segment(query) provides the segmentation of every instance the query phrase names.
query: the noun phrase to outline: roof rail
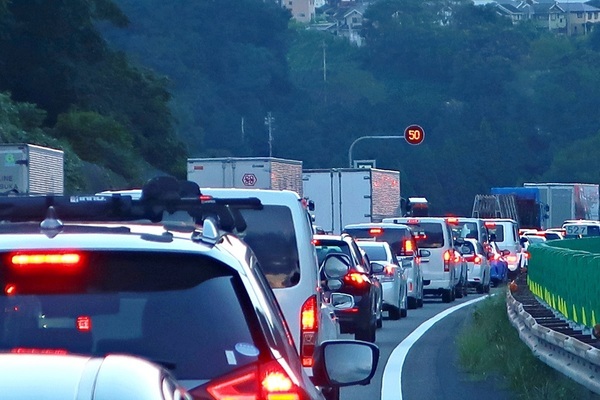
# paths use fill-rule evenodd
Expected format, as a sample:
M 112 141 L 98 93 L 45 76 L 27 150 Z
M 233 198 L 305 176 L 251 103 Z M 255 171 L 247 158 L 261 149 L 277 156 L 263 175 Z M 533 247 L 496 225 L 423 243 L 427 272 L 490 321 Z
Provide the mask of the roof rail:
M 258 198 L 235 199 L 231 198 L 214 198 L 202 195 L 197 184 L 189 181 L 179 181 L 171 177 L 158 177 L 150 180 L 142 187 L 142 195 L 140 199 L 134 199 L 129 195 L 114 194 L 108 195 L 76 195 L 72 196 L 58 195 L 6 196 L 0 196 L 0 221 L 16 222 L 43 221 L 50 207 L 54 209 L 56 217 L 62 220 L 79 221 L 99 221 L 106 222 L 148 220 L 152 222 L 162 222 L 165 216 L 180 211 L 188 212 L 196 224 L 202 224 L 206 218 L 212 218 L 221 230 L 240 233 L 246 229 L 246 223 L 239 210 L 246 209 L 262 209 L 262 204 Z

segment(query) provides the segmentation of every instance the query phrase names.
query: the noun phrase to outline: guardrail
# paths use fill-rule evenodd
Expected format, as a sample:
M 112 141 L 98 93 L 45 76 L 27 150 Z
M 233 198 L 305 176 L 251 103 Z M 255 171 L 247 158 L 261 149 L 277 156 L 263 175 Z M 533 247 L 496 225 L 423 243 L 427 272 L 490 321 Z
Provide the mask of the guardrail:
M 600 310 L 600 238 L 565 240 L 531 246 L 527 278 L 527 294 L 514 295 L 509 291 L 507 295 L 507 311 L 509 319 L 518 331 L 521 339 L 539 359 L 596 393 L 600 394 L 600 349 L 587 342 L 599 342 L 591 337 L 592 328 L 597 324 L 596 310 Z M 536 311 L 537 316 L 532 316 L 528 310 L 533 310 L 536 305 L 541 305 L 551 314 L 543 316 Z M 520 297 L 520 302 L 514 297 Z

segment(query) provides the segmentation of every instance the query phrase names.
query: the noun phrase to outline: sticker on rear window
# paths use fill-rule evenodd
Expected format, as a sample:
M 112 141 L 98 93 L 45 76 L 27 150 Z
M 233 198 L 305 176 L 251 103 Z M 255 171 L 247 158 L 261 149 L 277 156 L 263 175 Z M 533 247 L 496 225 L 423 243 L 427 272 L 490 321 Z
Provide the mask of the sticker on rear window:
M 245 356 L 251 357 L 255 357 L 259 355 L 259 350 L 253 344 L 245 343 L 241 342 L 243 343 L 237 343 L 235 346 L 235 350 L 241 354 Z

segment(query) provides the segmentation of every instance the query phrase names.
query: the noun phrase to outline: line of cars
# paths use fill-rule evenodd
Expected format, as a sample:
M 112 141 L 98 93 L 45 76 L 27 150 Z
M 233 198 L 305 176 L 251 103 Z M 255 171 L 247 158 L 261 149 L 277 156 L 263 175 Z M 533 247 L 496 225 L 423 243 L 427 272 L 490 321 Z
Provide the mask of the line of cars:
M 233 399 L 237 398 L 338 399 L 340 386 L 369 383 L 377 366 L 379 350 L 373 343 L 340 339 L 334 304 L 345 304 L 339 296 L 328 297 L 322 291 L 307 205 L 292 192 L 206 190 L 201 193 L 196 185 L 165 178 L 150 181 L 139 193 L 108 193 L 90 196 L 29 196 L 0 198 L 0 350 L 1 356 L 32 356 L 37 363 L 41 356 L 58 371 L 51 387 L 80 394 L 77 398 L 124 398 L 118 391 L 120 381 L 138 381 L 142 368 L 124 368 L 132 357 L 148 360 L 154 379 L 128 392 L 128 398 L 149 399 Z M 321 266 L 332 282 L 342 280 L 353 266 L 345 259 L 333 254 Z M 27 368 L 2 373 L 0 392 L 17 391 L 11 375 Z M 36 379 L 44 379 L 40 368 L 31 368 L 26 377 L 32 389 Z M 112 385 L 91 385 L 100 376 L 112 378 Z M 42 395 L 45 399 L 50 386 L 42 385 Z

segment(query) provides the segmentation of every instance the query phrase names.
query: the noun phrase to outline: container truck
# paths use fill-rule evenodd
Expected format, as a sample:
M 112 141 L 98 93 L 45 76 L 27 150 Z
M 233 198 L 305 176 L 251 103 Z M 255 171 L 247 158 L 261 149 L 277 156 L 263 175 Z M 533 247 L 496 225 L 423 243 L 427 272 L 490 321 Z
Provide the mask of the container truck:
M 401 216 L 400 185 L 400 171 L 371 168 L 340 168 L 338 169 L 304 169 L 302 176 L 304 197 L 314 202 L 314 223 L 322 228 L 327 232 L 337 234 L 341 233 L 345 225 L 364 222 L 380 222 L 383 218 Z
M 0 144 L 0 194 L 7 195 L 30 194 L 57 194 L 62 195 L 64 191 L 64 151 L 30 144 Z
M 599 220 L 599 184 L 569 183 L 525 183 L 523 187 L 530 188 L 537 188 L 539 191 L 539 197 L 542 204 L 547 205 L 548 217 L 542 221 L 542 229 L 557 227 L 561 227 L 564 221 L 576 219 Z
M 237 158 L 229 157 L 227 158 L 188 158 L 187 163 L 187 179 L 197 183 L 200 187 L 225 188 L 246 188 L 288 190 L 294 191 L 302 197 L 303 192 L 302 177 L 302 161 L 268 157 L 243 157 Z

